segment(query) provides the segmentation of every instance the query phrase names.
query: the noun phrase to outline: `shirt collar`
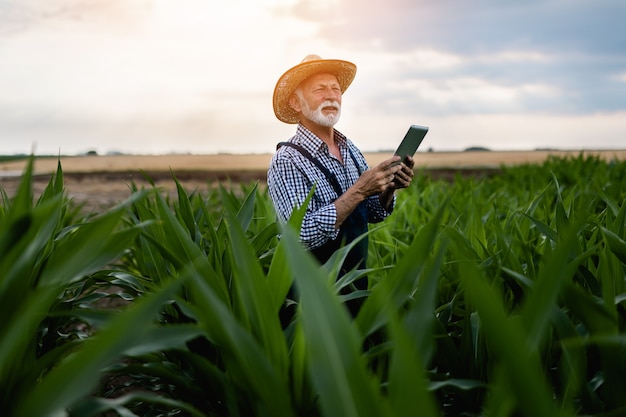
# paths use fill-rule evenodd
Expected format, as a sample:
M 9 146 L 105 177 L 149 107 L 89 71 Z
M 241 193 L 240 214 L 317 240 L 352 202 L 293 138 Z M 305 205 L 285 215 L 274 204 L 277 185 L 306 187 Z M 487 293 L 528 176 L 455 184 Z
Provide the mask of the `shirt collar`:
M 312 153 L 321 152 L 324 148 L 328 153 L 328 146 L 317 136 L 301 124 L 298 124 L 296 134 L 296 138 L 298 138 L 299 144 Z M 337 130 L 333 128 L 334 134 L 334 138 L 340 148 L 340 149 L 347 146 L 347 137 Z

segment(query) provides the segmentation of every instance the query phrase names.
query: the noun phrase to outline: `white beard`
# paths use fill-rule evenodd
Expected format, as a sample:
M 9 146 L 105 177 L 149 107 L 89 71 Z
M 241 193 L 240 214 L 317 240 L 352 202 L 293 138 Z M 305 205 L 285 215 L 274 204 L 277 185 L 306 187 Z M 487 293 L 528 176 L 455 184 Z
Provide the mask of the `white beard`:
M 302 114 L 308 119 L 312 121 L 321 126 L 328 127 L 333 127 L 339 120 L 341 113 L 341 105 L 337 101 L 333 100 L 327 100 L 320 104 L 317 109 L 310 109 L 306 100 L 301 100 Z M 333 114 L 323 115 L 322 108 L 332 106 L 337 109 L 337 113 Z

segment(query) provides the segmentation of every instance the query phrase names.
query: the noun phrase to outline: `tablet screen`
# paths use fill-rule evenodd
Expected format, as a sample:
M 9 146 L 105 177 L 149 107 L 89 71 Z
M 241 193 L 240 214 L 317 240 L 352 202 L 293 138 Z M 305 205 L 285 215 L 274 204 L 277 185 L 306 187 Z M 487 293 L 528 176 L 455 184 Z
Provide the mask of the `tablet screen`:
M 413 156 L 420 145 L 429 129 L 428 127 L 416 125 L 412 125 L 408 130 L 404 138 L 395 152 L 394 155 L 398 155 L 402 158 L 400 162 L 404 162 L 407 156 Z

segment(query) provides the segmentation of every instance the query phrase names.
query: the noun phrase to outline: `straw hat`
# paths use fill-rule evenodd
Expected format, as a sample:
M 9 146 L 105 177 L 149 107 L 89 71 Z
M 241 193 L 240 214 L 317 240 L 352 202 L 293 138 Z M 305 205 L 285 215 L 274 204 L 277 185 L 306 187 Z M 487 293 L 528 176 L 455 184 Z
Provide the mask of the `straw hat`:
M 356 65 L 348 61 L 329 59 L 323 59 L 316 55 L 308 55 L 303 59 L 301 63 L 293 67 L 284 73 L 279 79 L 274 90 L 273 99 L 273 106 L 276 117 L 283 122 L 291 124 L 295 124 L 299 122 L 299 114 L 290 107 L 289 100 L 299 84 L 306 79 L 315 74 L 324 73 L 332 74 L 336 76 L 343 94 L 353 80 L 356 72 Z

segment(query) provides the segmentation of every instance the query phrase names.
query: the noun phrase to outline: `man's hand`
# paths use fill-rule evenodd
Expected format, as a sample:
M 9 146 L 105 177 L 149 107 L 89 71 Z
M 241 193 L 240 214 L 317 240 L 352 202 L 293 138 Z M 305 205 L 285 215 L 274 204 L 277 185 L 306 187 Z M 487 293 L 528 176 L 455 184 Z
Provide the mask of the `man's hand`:
M 396 174 L 394 179 L 392 183 L 394 189 L 406 188 L 410 186 L 412 179 L 414 175 L 414 159 L 410 156 L 408 156 L 406 162 L 401 163 L 402 169 Z
M 337 210 L 337 218 L 335 226 L 338 228 L 355 208 L 362 201 L 373 195 L 379 195 L 382 203 L 386 209 L 390 203 L 389 197 L 393 197 L 393 193 L 396 187 L 394 183 L 396 176 L 404 169 L 403 164 L 393 164 L 400 160 L 400 156 L 394 156 L 377 165 L 377 166 L 366 171 L 362 174 L 352 187 L 351 187 L 334 202 Z M 406 183 L 405 176 L 403 175 L 403 184 Z M 388 196 L 384 197 L 387 193 Z
M 403 180 L 407 174 L 402 174 L 403 166 L 405 164 L 396 164 L 400 160 L 400 156 L 394 156 L 383 161 L 375 167 L 368 170 L 362 174 L 354 185 L 354 188 L 362 195 L 364 199 L 371 196 L 380 194 L 389 188 L 400 188 L 394 185 L 397 175 L 402 175 Z
M 414 173 L 413 169 L 414 165 L 414 160 L 412 157 L 408 156 L 406 161 L 396 166 L 401 168 L 395 174 L 393 179 L 383 191 L 379 195 L 379 199 L 383 207 L 388 210 L 393 200 L 393 196 L 396 189 L 407 188 L 411 184 Z M 395 162 L 401 157 L 395 156 Z

